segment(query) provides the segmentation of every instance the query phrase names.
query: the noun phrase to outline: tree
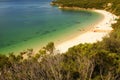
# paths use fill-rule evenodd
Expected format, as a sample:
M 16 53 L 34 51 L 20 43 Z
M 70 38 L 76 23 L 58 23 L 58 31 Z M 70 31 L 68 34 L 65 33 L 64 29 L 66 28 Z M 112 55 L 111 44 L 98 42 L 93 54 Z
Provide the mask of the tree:
M 51 42 L 47 44 L 45 48 L 50 54 L 54 52 L 55 46 L 54 48 L 54 44 L 55 43 Z

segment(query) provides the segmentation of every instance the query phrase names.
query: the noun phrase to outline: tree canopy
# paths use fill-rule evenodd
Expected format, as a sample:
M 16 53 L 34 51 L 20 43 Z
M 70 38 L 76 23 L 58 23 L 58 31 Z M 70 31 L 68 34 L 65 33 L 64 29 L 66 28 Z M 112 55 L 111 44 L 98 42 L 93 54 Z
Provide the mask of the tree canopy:
M 54 44 L 55 43 L 51 42 L 37 53 L 38 54 L 32 55 L 34 53 L 32 49 L 27 49 L 30 51 L 24 52 L 23 52 L 17 56 L 10 54 L 9 56 L 1 55 L 0 56 L 0 80 L 120 80 L 120 33 L 119 35 L 120 29 L 120 19 L 118 19 L 116 24 L 112 25 L 114 29 L 114 31 L 110 33 L 110 37 L 104 38 L 103 41 L 92 44 L 80 44 L 69 49 L 66 53 L 62 54 L 51 55 L 53 53 L 54 54 Z M 66 6 L 73 7 L 73 6 L 85 8 L 91 8 L 104 9 L 113 13 L 119 16 L 120 14 L 120 0 L 54 0 L 53 3 L 62 6 Z M 27 59 L 23 58 L 25 54 L 29 54 Z M 51 53 L 51 54 L 47 54 L 50 53 Z

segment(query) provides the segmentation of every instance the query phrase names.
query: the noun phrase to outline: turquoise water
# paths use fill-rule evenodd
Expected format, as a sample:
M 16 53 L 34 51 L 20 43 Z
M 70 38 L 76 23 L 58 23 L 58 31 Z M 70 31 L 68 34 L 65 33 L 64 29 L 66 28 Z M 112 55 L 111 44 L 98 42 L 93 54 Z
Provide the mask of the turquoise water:
M 33 48 L 34 49 L 39 47 L 39 48 L 47 44 L 47 43 L 53 41 L 51 42 L 61 41 L 65 38 L 73 34 L 77 31 L 98 21 L 102 16 L 103 15 L 94 12 L 81 10 L 80 11 L 70 10 L 61 10 L 54 6 L 54 7 L 50 5 L 50 1 L 48 0 L 38 0 L 24 1 L 20 0 L 22 1 L 17 1 L 7 2 L 9 1 L 4 2 L 0 2 L 0 54 L 7 54 L 11 52 L 15 52 L 16 53 L 20 52 L 29 48 Z

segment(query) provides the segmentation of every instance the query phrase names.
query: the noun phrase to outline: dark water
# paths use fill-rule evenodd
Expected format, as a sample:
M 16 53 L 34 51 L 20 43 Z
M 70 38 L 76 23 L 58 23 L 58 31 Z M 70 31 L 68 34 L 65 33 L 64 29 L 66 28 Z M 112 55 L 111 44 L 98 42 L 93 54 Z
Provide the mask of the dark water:
M 24 49 L 24 50 L 28 48 L 34 48 L 36 45 L 39 46 L 43 45 L 58 38 L 60 36 L 66 37 L 73 32 L 75 32 L 75 30 L 80 29 L 86 26 L 91 24 L 100 18 L 101 16 L 100 14 L 88 11 L 80 11 L 64 10 L 60 10 L 56 7 L 51 6 L 50 4 L 50 0 L 6 0 L 2 1 L 2 0 L 0 2 L 0 51 L 2 54 L 11 52 L 15 52 L 20 51 Z

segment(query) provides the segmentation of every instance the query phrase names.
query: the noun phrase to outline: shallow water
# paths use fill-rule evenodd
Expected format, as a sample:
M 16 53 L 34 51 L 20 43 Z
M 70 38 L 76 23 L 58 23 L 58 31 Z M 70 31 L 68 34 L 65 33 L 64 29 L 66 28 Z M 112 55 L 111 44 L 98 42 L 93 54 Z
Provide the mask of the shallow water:
M 81 10 L 80 11 L 70 10 L 61 10 L 56 7 L 51 6 L 50 4 L 50 0 L 42 1 L 43 0 L 34 1 L 36 0 L 27 1 L 29 0 L 23 1 L 22 0 L 18 2 L 18 1 L 13 0 L 12 2 L 8 1 L 4 2 L 0 2 L 0 53 L 2 54 L 6 54 L 12 52 L 19 52 L 25 50 L 29 48 L 34 48 L 43 46 L 47 44 L 48 42 L 53 41 L 53 42 L 61 40 L 64 38 L 65 38 L 79 30 L 96 22 L 100 19 L 102 15 L 94 12 Z

